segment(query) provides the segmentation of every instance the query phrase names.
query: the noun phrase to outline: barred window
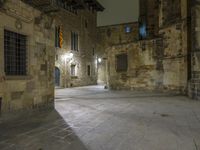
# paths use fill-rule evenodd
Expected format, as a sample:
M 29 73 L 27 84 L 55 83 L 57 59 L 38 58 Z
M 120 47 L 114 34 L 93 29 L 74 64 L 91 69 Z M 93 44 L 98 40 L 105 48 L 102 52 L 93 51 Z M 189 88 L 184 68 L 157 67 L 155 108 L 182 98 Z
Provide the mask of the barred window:
M 71 50 L 78 51 L 78 34 L 74 32 L 71 32 Z
M 4 65 L 6 75 L 12 75 L 10 76 L 17 75 L 26 75 L 27 73 L 27 36 L 13 32 L 6 30 L 4 30 Z
M 122 72 L 127 71 L 128 67 L 128 61 L 127 54 L 119 54 L 121 55 L 116 55 L 116 71 L 118 72 Z

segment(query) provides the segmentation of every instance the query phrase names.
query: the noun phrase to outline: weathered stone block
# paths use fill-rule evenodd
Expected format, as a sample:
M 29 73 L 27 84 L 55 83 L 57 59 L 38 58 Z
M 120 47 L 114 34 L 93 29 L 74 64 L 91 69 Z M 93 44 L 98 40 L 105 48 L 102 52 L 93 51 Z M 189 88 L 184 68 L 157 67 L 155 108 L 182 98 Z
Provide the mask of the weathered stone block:
M 29 81 L 31 82 L 27 82 L 26 85 L 26 90 L 29 92 L 33 92 L 33 91 L 36 87 L 35 86 L 35 82 L 33 81 Z
M 12 100 L 21 99 L 22 96 L 24 92 L 22 91 L 18 92 L 12 92 L 11 94 L 11 98 Z

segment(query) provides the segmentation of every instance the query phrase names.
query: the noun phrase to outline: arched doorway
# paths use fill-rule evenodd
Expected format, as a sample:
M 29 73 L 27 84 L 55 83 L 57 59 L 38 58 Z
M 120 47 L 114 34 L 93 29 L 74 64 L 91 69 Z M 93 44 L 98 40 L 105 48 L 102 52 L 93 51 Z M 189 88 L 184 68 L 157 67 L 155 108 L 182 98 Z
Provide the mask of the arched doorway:
M 57 67 L 55 67 L 55 86 L 60 86 L 60 69 Z

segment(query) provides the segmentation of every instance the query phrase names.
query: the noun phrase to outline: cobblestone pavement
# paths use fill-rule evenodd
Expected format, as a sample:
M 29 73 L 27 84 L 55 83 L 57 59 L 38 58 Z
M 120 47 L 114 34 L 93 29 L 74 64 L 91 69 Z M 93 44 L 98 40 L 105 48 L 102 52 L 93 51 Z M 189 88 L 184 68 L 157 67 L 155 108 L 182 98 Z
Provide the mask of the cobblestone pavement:
M 23 116 L 16 120 L 0 123 L 0 150 L 74 150 L 157 150 L 200 150 L 200 102 L 191 100 L 185 97 L 171 94 L 151 92 L 110 91 L 105 90 L 100 86 L 91 86 L 86 87 L 67 89 L 57 89 L 56 92 L 55 106 L 56 110 L 41 110 L 33 114 Z

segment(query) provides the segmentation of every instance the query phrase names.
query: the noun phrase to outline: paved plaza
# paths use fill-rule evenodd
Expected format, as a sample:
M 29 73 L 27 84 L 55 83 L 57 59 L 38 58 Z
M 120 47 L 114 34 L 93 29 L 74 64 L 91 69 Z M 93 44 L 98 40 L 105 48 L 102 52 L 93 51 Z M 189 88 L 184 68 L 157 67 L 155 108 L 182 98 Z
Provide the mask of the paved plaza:
M 174 94 L 153 92 L 141 91 L 112 91 L 106 90 L 101 86 L 90 86 L 85 87 L 66 89 L 56 89 L 55 110 L 51 109 L 37 110 L 32 113 L 26 114 L 11 120 L 1 121 L 0 124 L 0 150 L 200 150 L 200 102 L 188 99 L 187 97 L 181 96 Z

